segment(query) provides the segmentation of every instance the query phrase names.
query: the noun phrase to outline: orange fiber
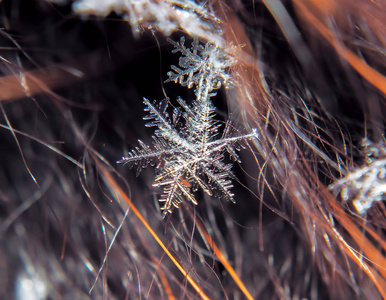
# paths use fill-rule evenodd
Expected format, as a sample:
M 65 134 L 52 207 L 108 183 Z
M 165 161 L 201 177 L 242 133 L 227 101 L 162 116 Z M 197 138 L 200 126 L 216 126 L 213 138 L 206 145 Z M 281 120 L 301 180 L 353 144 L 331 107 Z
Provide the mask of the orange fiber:
M 153 237 L 172 261 L 175 265 L 186 278 L 191 285 L 201 297 L 203 299 L 210 299 L 204 292 L 178 262 L 171 253 L 165 245 L 153 230 L 134 205 L 128 197 L 119 186 L 111 175 L 105 167 L 95 158 L 94 159 L 98 166 L 102 171 L 105 178 L 107 182 L 116 194 L 123 198 L 130 208 Z
M 370 240 L 369 240 L 352 220 L 352 217 L 347 215 L 331 196 L 327 190 L 324 190 L 325 198 L 329 200 L 329 204 L 333 207 L 333 215 L 353 239 L 363 252 L 364 256 L 359 255 L 355 248 L 349 245 L 336 229 L 330 226 L 328 221 L 324 225 L 321 221 L 319 224 L 324 226 L 326 230 L 333 232 L 333 236 L 338 243 L 345 249 L 345 253 L 366 273 L 373 282 L 384 299 L 386 299 L 386 259 L 375 247 Z M 364 261 L 364 257 L 368 259 L 375 267 L 368 264 Z M 311 178 L 316 176 L 310 172 Z M 309 167 L 307 171 L 311 171 Z
M 164 287 L 169 300 L 175 300 L 175 298 L 173 294 L 170 286 L 168 281 L 165 276 L 164 271 L 163 273 L 160 269 L 158 273 L 159 274 L 161 281 Z
M 75 76 L 57 65 L 52 66 L 44 69 L 40 69 L 29 71 L 20 71 L 14 74 L 0 77 L 0 101 L 9 101 L 25 97 L 31 97 L 41 93 L 46 93 L 52 90 L 69 84 L 76 80 L 81 79 L 81 76 Z
M 374 267 L 366 263 L 361 255 L 358 255 L 357 251 L 345 241 L 339 233 L 333 227 L 332 229 L 335 234 L 333 235 L 338 242 L 342 245 L 345 250 L 345 252 L 369 277 L 374 283 L 384 299 L 386 299 L 386 258 L 380 254 L 378 249 L 371 242 L 351 219 L 352 217 L 348 216 L 334 201 L 329 201 L 334 210 L 334 216 L 345 229 L 361 249 L 365 258 L 369 260 L 374 266 Z M 331 198 L 327 196 L 327 200 Z
M 340 55 L 362 76 L 370 83 L 385 94 L 386 94 L 386 78 L 367 64 L 350 50 L 335 39 L 334 36 L 326 26 L 315 17 L 300 0 L 293 0 L 298 7 L 301 11 L 303 15 L 319 32 L 334 48 L 337 52 Z
M 220 261 L 231 276 L 240 289 L 246 297 L 247 299 L 252 300 L 254 299 L 248 290 L 245 286 L 242 281 L 223 254 L 219 249 L 211 237 L 200 222 L 199 220 L 196 220 L 197 227 L 200 232 L 202 236 L 204 236 L 210 246 Z

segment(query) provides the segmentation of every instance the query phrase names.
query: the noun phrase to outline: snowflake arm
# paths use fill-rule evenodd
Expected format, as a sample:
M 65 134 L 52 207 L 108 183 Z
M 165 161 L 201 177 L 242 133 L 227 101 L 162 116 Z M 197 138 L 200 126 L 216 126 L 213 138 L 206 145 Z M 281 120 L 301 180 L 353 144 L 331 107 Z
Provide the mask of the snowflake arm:
M 188 199 L 190 201 L 195 205 L 197 205 L 197 201 L 195 200 L 194 196 L 190 191 L 190 187 L 186 185 L 180 172 L 178 175 L 170 179 L 166 179 L 153 184 L 154 187 L 163 187 L 163 193 L 159 201 L 165 204 L 160 208 L 163 212 L 163 217 L 172 212 L 172 208 L 174 207 L 178 208 L 180 203 L 182 203 L 184 199 Z
M 213 189 L 218 189 L 220 192 L 221 196 L 222 196 L 227 200 L 232 202 L 235 203 L 234 196 L 234 195 L 230 190 L 233 186 L 232 182 L 229 178 L 229 174 L 231 166 L 232 165 L 227 165 L 228 170 L 220 172 L 215 173 L 213 170 L 207 169 L 205 170 L 205 174 L 208 176 L 209 182 Z
M 155 131 L 155 136 L 163 138 L 176 146 L 182 146 L 186 148 L 191 148 L 191 146 L 187 140 L 182 137 L 172 124 L 168 114 L 166 111 L 168 106 L 168 100 L 166 99 L 160 102 L 158 106 L 154 103 L 152 103 L 147 99 L 145 97 L 143 101 L 146 106 L 145 111 L 149 112 L 149 115 L 144 117 L 143 120 L 150 121 L 144 125 L 147 127 L 158 127 Z

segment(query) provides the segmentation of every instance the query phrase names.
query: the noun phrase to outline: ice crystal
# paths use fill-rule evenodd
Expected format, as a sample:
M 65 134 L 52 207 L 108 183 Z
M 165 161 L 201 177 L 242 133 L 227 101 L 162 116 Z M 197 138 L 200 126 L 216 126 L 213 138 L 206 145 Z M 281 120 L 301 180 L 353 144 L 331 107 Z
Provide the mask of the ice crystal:
M 234 128 L 229 120 L 226 123 L 221 135 L 219 131 L 221 123 L 215 120 L 215 109 L 210 98 L 216 95 L 216 90 L 223 85 L 227 86 L 231 85 L 231 79 L 226 70 L 234 63 L 234 59 L 221 49 L 210 43 L 203 45 L 197 39 L 193 40 L 191 48 L 185 46 L 185 39 L 181 38 L 180 42 L 172 42 L 175 48 L 172 52 L 181 52 L 182 56 L 179 61 L 179 67 L 172 66 L 173 72 L 168 73 L 169 77 L 168 81 L 174 81 L 188 87 L 195 87 L 195 99 L 190 106 L 181 97 L 177 98 L 178 106 L 169 113 L 169 99 L 152 102 L 144 98 L 145 109 L 149 114 L 143 118 L 148 122 L 146 126 L 156 128 L 153 137 L 153 148 L 139 140 L 139 146 L 129 152 L 128 156 L 118 162 L 137 167 L 137 176 L 141 170 L 149 165 L 156 166 L 156 177 L 153 186 L 163 188 L 163 193 L 159 201 L 164 203 L 161 208 L 164 216 L 184 200 L 188 200 L 197 205 L 195 193 L 199 187 L 210 196 L 215 195 L 230 201 L 234 202 L 234 196 L 231 191 L 232 181 L 235 177 L 232 171 L 232 163 L 225 163 L 224 160 L 226 151 L 232 157 L 234 161 L 241 162 L 236 152 L 247 143 L 249 139 L 258 138 L 255 131 L 249 134 L 241 135 Z
M 356 169 L 349 173 L 344 178 L 340 179 L 330 186 L 331 190 L 340 192 L 343 201 L 347 202 L 351 202 L 358 212 L 358 213 L 363 214 L 372 206 L 374 202 L 386 200 L 386 146 L 384 141 L 375 144 L 364 138 L 362 145 L 364 148 L 364 153 L 366 160 L 365 164 L 361 167 Z

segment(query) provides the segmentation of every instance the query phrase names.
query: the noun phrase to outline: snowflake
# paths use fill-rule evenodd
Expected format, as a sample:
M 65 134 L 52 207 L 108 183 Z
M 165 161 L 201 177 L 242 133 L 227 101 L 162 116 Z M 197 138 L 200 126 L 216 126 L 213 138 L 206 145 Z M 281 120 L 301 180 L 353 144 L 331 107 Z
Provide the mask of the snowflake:
M 202 4 L 189 0 L 164 0 L 160 1 L 154 0 L 78 0 L 73 3 L 73 10 L 78 13 L 84 15 L 91 15 L 106 16 L 112 12 L 122 15 L 131 25 L 133 29 L 133 33 L 136 34 L 143 28 L 156 29 L 162 32 L 167 36 L 179 29 L 181 29 L 190 35 L 207 39 L 219 45 L 223 43 L 219 35 L 220 31 L 219 26 L 220 20 L 216 18 L 205 0 Z M 53 0 L 59 2 L 59 0 Z
M 234 161 L 241 162 L 237 152 L 249 140 L 257 137 L 256 131 L 244 135 L 238 134 L 228 119 L 220 137 L 219 129 L 221 125 L 215 118 L 215 109 L 210 98 L 216 95 L 215 91 L 223 85 L 229 86 L 231 77 L 225 71 L 234 63 L 234 59 L 219 48 L 212 44 L 201 45 L 197 39 L 193 41 L 191 49 L 184 46 L 185 39 L 181 38 L 180 43 L 172 42 L 175 47 L 174 52 L 181 52 L 182 56 L 179 61 L 179 67 L 171 66 L 175 72 L 168 72 L 169 77 L 168 81 L 174 81 L 188 87 L 196 86 L 195 92 L 196 98 L 190 107 L 181 97 L 177 99 L 179 107 L 174 108 L 171 115 L 168 113 L 169 100 L 165 99 L 159 103 L 150 101 L 144 97 L 145 110 L 150 114 L 144 117 L 147 122 L 146 127 L 156 127 L 155 133 L 153 137 L 153 148 L 139 140 L 139 146 L 129 152 L 128 156 L 117 162 L 127 164 L 131 167 L 137 165 L 137 176 L 142 169 L 150 165 L 155 166 L 157 174 L 153 186 L 163 188 L 163 193 L 159 201 L 164 203 L 162 208 L 164 216 L 186 199 L 197 205 L 194 193 L 199 187 L 209 196 L 215 195 L 230 201 L 234 202 L 234 195 L 231 191 L 232 185 L 231 179 L 236 179 L 231 169 L 233 164 L 223 162 L 227 151 Z

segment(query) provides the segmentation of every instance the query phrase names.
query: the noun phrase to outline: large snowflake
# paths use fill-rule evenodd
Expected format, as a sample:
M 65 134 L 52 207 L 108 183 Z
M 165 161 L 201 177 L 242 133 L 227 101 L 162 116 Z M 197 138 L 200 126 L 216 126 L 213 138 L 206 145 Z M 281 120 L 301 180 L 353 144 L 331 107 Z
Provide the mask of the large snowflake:
M 173 72 L 168 73 L 169 77 L 168 81 L 174 81 L 188 87 L 196 86 L 195 91 L 196 98 L 190 107 L 181 97 L 177 99 L 179 107 L 174 108 L 171 115 L 168 111 L 169 100 L 165 99 L 159 103 L 144 99 L 145 109 L 150 114 L 143 118 L 148 121 L 146 127 L 156 127 L 155 133 L 153 137 L 153 148 L 139 140 L 139 146 L 129 152 L 128 156 L 118 162 L 137 167 L 137 175 L 144 168 L 151 165 L 156 167 L 157 173 L 153 186 L 163 188 L 163 193 L 159 200 L 165 204 L 161 207 L 164 216 L 186 199 L 197 205 L 194 193 L 199 187 L 209 195 L 215 195 L 234 202 L 234 196 L 231 191 L 232 181 L 235 177 L 231 169 L 233 163 L 224 163 L 224 156 L 227 151 L 234 161 L 241 162 L 236 152 L 252 138 L 257 138 L 257 132 L 241 135 L 235 130 L 230 121 L 226 122 L 222 134 L 218 133 L 221 125 L 215 118 L 215 109 L 210 98 L 216 95 L 215 91 L 223 85 L 228 86 L 231 82 L 231 77 L 225 72 L 235 61 L 223 50 L 210 43 L 203 45 L 197 40 L 193 40 L 191 49 L 184 46 L 185 39 L 181 38 L 180 42 L 172 42 L 175 47 L 174 52 L 181 52 L 182 56 L 179 61 L 179 67 L 172 66 Z

